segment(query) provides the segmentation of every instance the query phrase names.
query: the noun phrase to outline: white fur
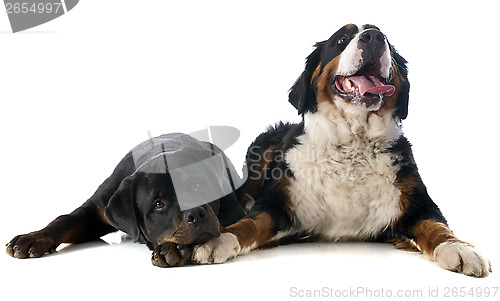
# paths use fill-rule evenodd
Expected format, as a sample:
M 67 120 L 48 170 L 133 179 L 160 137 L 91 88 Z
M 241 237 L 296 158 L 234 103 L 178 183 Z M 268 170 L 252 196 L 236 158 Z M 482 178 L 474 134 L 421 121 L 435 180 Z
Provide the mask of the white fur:
M 249 195 L 245 193 L 241 195 L 241 202 L 246 205 L 244 209 L 246 213 L 247 212 L 251 210 L 251 209 L 255 204 L 255 200 Z
M 342 53 L 340 57 L 339 64 L 337 70 L 338 75 L 346 76 L 350 76 L 359 70 L 361 64 L 360 63 L 362 60 L 361 53 L 362 55 L 362 50 L 358 48 L 359 32 L 349 43 Z
M 336 74 L 344 76 L 350 76 L 356 73 L 362 66 L 364 62 L 362 60 L 362 50 L 358 48 L 359 39 L 362 33 L 370 28 L 362 30 L 364 27 L 358 26 L 359 31 L 349 43 L 341 54 Z M 389 79 L 391 71 L 391 56 L 389 46 L 386 40 L 385 42 L 385 50 L 380 60 L 381 68 L 380 72 L 382 77 L 386 79 Z
M 359 110 L 352 112 L 341 110 L 331 103 L 319 103 L 317 113 L 306 113 L 305 118 L 305 133 L 297 139 L 300 143 L 286 153 L 286 159 L 294 175 L 290 187 L 291 202 L 297 224 L 297 230 L 320 235 L 330 240 L 349 239 L 365 239 L 377 235 L 398 218 L 401 213 L 400 202 L 400 192 L 396 184 L 396 174 L 399 167 L 394 165 L 395 155 L 385 152 L 402 133 L 392 116 L 380 116 Z
M 192 260 L 197 263 L 201 264 L 214 263 L 224 263 L 230 258 L 234 257 L 242 253 L 248 252 L 250 250 L 242 250 L 238 241 L 235 235 L 231 233 L 222 233 L 219 237 L 212 239 L 204 244 L 196 246 L 193 251 Z
M 467 244 L 459 242 L 444 242 L 435 248 L 434 253 L 434 259 L 442 268 L 472 276 L 479 277 L 484 277 L 488 275 L 491 270 L 491 267 L 489 261 L 478 253 L 473 247 Z

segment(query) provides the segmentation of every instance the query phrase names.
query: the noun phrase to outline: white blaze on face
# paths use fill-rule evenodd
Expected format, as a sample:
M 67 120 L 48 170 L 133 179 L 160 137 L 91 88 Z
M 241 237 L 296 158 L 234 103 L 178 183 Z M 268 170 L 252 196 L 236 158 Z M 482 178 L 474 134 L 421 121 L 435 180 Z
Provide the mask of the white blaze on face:
M 346 48 L 342 52 L 340 57 L 336 75 L 350 76 L 356 73 L 362 66 L 364 62 L 362 56 L 363 49 L 358 48 L 358 44 L 360 37 L 363 33 L 363 32 L 371 28 L 366 29 L 362 26 L 358 26 L 359 31 L 350 41 Z M 380 59 L 381 70 L 380 71 L 382 77 L 388 79 L 390 75 L 391 63 L 391 56 L 389 46 L 386 40 L 385 43 L 385 50 L 383 54 Z
M 385 48 L 386 48 L 380 59 L 380 63 L 381 67 L 380 72 L 381 72 L 381 76 L 386 79 L 389 79 L 392 67 L 391 62 L 392 61 L 389 47 L 387 41 L 385 41 Z
M 349 43 L 341 54 L 337 71 L 337 75 L 347 76 L 351 76 L 358 71 L 362 64 L 362 51 L 364 50 L 358 48 L 358 44 L 360 33 L 359 31 L 355 36 Z

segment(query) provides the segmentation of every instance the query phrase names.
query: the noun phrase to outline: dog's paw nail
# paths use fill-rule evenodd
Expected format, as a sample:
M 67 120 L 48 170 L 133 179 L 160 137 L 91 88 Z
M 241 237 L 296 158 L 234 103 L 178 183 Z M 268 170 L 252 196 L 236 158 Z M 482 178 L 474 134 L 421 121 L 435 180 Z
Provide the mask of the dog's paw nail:
M 444 242 L 434 249 L 434 260 L 442 267 L 449 270 L 471 276 L 478 277 L 487 277 L 491 271 L 491 266 L 489 261 L 477 252 L 475 248 L 466 243 L 460 242 Z

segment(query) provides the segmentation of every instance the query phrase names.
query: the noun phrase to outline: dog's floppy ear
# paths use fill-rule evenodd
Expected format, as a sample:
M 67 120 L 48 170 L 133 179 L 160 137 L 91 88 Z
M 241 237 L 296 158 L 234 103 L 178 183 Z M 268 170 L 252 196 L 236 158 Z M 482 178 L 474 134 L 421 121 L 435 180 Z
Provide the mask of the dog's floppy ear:
M 302 114 L 306 112 L 314 112 L 317 110 L 317 106 L 315 89 L 312 84 L 312 76 L 320 62 L 321 53 L 323 46 L 325 42 L 320 42 L 315 45 L 316 49 L 307 57 L 306 65 L 305 69 L 301 75 L 296 81 L 289 91 L 289 101 L 298 111 L 298 115 Z
M 401 85 L 399 89 L 399 93 L 397 97 L 396 104 L 396 108 L 395 115 L 399 117 L 401 121 L 406 118 L 408 114 L 409 97 L 409 93 L 410 85 L 408 78 L 407 62 L 395 49 L 392 45 L 390 47 L 393 60 L 398 70 L 397 69 L 401 81 Z
M 123 180 L 117 190 L 110 199 L 104 211 L 106 219 L 116 228 L 129 234 L 134 241 L 139 240 L 140 232 L 137 222 L 137 217 L 135 211 L 134 175 L 132 175 Z

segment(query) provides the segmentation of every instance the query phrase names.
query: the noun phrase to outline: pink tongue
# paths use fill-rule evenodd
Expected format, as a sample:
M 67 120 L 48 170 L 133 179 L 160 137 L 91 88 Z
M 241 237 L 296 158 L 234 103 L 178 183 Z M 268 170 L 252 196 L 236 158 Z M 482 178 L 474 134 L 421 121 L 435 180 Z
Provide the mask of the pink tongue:
M 391 96 L 395 91 L 395 87 L 391 85 L 384 85 L 379 79 L 374 76 L 352 76 L 348 78 L 353 84 L 355 86 L 358 88 L 361 95 L 364 96 L 365 93 L 368 93 L 378 95 L 382 94 L 385 96 Z

